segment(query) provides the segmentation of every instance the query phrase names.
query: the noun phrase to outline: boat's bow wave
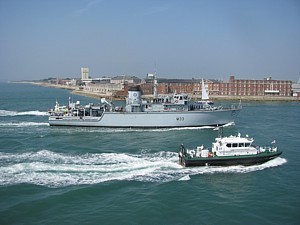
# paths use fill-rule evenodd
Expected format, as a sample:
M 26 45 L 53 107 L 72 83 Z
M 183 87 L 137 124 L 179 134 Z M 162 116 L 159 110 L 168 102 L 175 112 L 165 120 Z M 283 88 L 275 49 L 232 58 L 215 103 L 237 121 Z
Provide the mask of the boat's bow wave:
M 140 154 L 110 153 L 97 153 L 75 154 L 57 153 L 46 150 L 42 150 L 37 152 L 15 153 L 16 154 L 0 152 L 0 185 L 14 185 L 22 183 L 27 183 L 51 187 L 60 187 L 74 185 L 93 184 L 111 181 L 122 180 L 133 180 L 143 182 L 167 182 L 179 180 L 184 181 L 190 180 L 190 175 L 222 173 L 245 173 L 260 170 L 271 167 L 275 167 L 283 164 L 287 161 L 282 158 L 277 158 L 262 165 L 246 167 L 241 166 L 223 167 L 212 167 L 182 168 L 178 163 L 178 154 L 174 152 L 163 152 Z
M 0 110 L 0 116 L 47 116 L 50 114 L 47 112 L 42 112 L 37 110 L 33 111 L 28 111 L 20 112 L 14 111 Z
M 234 166 L 226 166 L 222 167 L 218 166 L 212 167 L 214 166 L 208 167 L 191 167 L 186 169 L 190 171 L 190 173 L 194 175 L 199 174 L 205 174 L 224 173 L 246 173 L 263 170 L 269 168 L 276 167 L 284 164 L 288 161 L 284 158 L 279 157 L 262 164 L 249 166 L 236 165 Z

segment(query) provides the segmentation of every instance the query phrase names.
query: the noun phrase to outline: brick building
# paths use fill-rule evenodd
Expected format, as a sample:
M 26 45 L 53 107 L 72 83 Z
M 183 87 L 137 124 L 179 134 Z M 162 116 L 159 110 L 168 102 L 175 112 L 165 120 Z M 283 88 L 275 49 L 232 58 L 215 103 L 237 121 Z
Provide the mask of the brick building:
M 272 96 L 291 96 L 292 81 L 282 80 L 274 80 L 270 77 L 262 80 L 255 80 L 237 79 L 236 80 L 234 76 L 230 76 L 229 82 L 219 82 L 219 95 L 224 96 L 267 96 L 265 95 Z
M 273 80 L 271 77 L 260 80 L 244 79 L 236 79 L 235 76 L 230 76 L 229 81 L 222 81 L 211 79 L 206 79 L 205 84 L 207 87 L 209 96 L 272 96 L 292 96 L 292 81 L 284 80 Z M 153 79 L 144 79 L 142 82 L 134 77 L 128 77 L 120 76 L 112 79 L 110 83 L 92 83 L 88 84 L 83 88 L 87 91 L 95 92 L 123 97 L 127 96 L 128 87 L 139 84 L 143 95 L 153 95 Z M 157 90 L 158 94 L 185 93 L 197 98 L 201 98 L 202 86 L 202 79 L 157 79 Z
M 186 93 L 193 94 L 200 93 L 201 91 L 201 81 L 193 79 L 159 79 L 158 82 L 158 93 L 162 94 L 175 93 Z
M 157 79 L 157 90 L 158 94 L 182 93 L 195 94 L 200 94 L 201 92 L 201 80 L 191 79 Z M 142 92 L 144 95 L 148 95 L 153 94 L 153 80 L 149 79 L 146 79 L 145 82 L 140 85 L 141 87 Z
M 237 79 L 236 80 L 234 76 L 230 76 L 229 81 L 222 81 L 210 79 L 205 80 L 205 83 L 208 88 L 209 95 L 212 96 L 292 96 L 292 81 L 282 80 L 274 80 L 270 77 L 262 80 L 242 79 Z M 201 96 L 202 87 L 200 79 L 158 79 L 158 87 L 157 85 L 158 94 L 183 93 L 185 93 L 199 97 Z M 148 95 L 153 94 L 153 80 L 146 80 L 141 86 L 142 94 Z

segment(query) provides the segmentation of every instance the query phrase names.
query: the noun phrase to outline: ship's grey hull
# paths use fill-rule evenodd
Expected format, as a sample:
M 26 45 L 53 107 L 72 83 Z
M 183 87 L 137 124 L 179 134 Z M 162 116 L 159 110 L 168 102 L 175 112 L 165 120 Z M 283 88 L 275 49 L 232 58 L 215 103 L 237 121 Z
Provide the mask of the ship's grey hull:
M 68 116 L 59 117 L 57 116 L 49 116 L 49 124 L 52 126 L 72 126 L 95 127 L 125 128 L 153 128 L 188 127 L 194 127 L 214 125 L 221 125 L 233 122 L 236 116 L 240 109 L 231 109 L 229 110 L 196 111 L 174 112 L 104 112 L 101 117 L 96 117 L 84 116 L 86 117 Z

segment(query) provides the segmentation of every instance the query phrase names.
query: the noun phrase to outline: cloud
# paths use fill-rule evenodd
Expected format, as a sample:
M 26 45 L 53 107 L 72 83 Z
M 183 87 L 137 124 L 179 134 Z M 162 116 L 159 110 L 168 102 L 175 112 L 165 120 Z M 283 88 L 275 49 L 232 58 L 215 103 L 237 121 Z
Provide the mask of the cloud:
M 93 6 L 102 3 L 100 2 L 104 2 L 104 0 L 91 0 L 93 1 L 89 1 L 84 7 L 73 12 L 72 15 L 75 17 L 79 17 L 88 12 Z

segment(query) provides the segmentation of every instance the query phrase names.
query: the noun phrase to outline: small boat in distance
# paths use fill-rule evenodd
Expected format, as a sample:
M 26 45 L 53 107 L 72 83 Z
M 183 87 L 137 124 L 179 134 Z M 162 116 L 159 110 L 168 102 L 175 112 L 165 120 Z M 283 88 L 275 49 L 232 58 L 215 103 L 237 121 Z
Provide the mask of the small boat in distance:
M 261 164 L 266 162 L 277 157 L 282 154 L 275 145 L 275 141 L 273 141 L 271 146 L 264 147 L 251 145 L 255 139 L 249 138 L 246 134 L 246 137 L 241 137 L 240 133 L 236 136 L 222 137 L 222 135 L 219 135 L 212 144 L 212 148 L 206 148 L 202 145 L 191 149 L 187 149 L 181 144 L 179 155 L 179 164 L 186 167 L 199 166 L 224 166 L 241 165 L 248 166 L 257 164 Z

